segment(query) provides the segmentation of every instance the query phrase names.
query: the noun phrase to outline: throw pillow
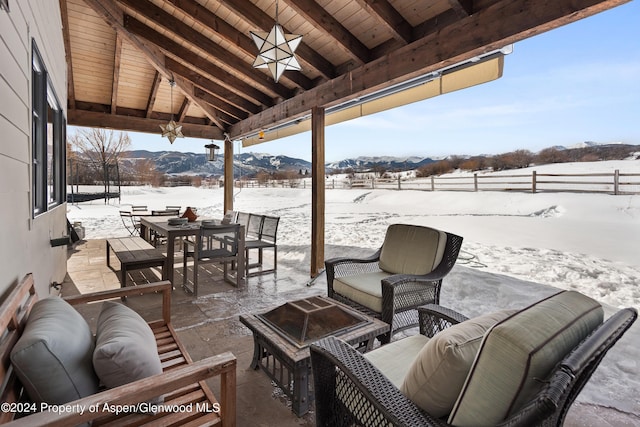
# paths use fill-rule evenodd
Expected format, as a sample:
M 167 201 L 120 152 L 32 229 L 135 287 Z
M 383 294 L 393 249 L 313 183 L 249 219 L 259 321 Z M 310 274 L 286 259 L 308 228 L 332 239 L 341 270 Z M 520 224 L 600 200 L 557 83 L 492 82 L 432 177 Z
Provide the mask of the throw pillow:
M 25 388 L 30 399 L 36 403 L 62 404 L 88 396 L 98 392 L 98 380 L 92 367 L 92 356 L 94 349 L 93 335 L 86 321 L 70 304 L 58 297 L 48 297 L 35 303 L 31 310 L 23 333 L 12 349 L 10 358 L 19 379 Z
M 162 369 L 155 338 L 151 329 L 144 319 L 137 313 L 131 309 L 119 303 L 108 301 L 103 304 L 97 323 L 96 346 L 93 356 L 93 362 L 95 370 L 101 382 L 108 388 L 112 388 L 154 375 L 162 373 Z M 153 403 L 162 403 L 162 396 L 149 401 Z
M 438 333 L 425 344 L 414 359 L 405 377 L 400 390 L 418 406 L 434 417 L 441 417 L 450 413 L 460 392 L 477 353 L 483 336 L 487 329 L 517 311 L 515 310 L 504 310 L 473 318 L 448 328 Z

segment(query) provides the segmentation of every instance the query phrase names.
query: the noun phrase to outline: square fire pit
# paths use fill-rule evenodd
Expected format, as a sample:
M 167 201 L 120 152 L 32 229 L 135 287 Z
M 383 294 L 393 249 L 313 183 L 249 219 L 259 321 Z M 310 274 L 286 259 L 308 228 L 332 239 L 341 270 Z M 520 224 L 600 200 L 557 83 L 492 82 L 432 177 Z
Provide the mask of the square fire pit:
M 389 325 L 378 319 L 374 319 L 332 299 L 320 295 L 286 303 L 265 313 L 240 315 L 240 321 L 252 331 L 254 342 L 254 351 L 251 368 L 263 370 L 292 400 L 292 411 L 300 416 L 306 413 L 314 399 L 314 395 L 311 378 L 311 366 L 309 344 L 325 336 L 333 335 L 349 343 L 361 351 L 372 350 L 374 338 L 389 331 Z
M 295 345 L 301 348 L 316 340 L 332 334 L 336 334 L 350 329 L 371 321 L 353 310 L 347 310 L 328 299 L 317 297 L 310 298 L 289 302 L 263 314 L 259 314 L 256 316 L 266 323 Z

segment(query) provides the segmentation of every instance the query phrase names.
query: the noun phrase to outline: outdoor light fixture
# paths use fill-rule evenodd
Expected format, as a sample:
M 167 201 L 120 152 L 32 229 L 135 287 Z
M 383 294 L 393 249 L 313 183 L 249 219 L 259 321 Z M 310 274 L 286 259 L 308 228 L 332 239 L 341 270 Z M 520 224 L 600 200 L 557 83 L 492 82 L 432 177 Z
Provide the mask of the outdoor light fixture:
M 259 50 L 259 52 L 253 64 L 253 68 L 268 68 L 271 72 L 276 83 L 285 70 L 300 70 L 301 67 L 294 54 L 302 39 L 302 35 L 285 34 L 283 29 L 278 22 L 278 1 L 276 0 L 276 5 L 275 24 L 269 33 L 263 32 L 257 32 L 249 31 L 252 37 Z
M 258 133 L 258 139 L 263 140 L 265 138 L 265 134 L 264 130 L 261 129 Z
M 172 144 L 177 137 L 185 137 L 182 133 L 182 126 L 175 122 L 173 118 L 173 88 L 176 84 L 173 78 L 169 80 L 170 90 L 170 99 L 171 119 L 167 125 L 160 125 L 162 132 L 162 137 L 167 137 Z
M 215 161 L 217 151 L 221 148 L 217 145 L 212 143 L 204 146 L 208 151 L 207 150 L 208 157 L 208 161 L 212 162 Z

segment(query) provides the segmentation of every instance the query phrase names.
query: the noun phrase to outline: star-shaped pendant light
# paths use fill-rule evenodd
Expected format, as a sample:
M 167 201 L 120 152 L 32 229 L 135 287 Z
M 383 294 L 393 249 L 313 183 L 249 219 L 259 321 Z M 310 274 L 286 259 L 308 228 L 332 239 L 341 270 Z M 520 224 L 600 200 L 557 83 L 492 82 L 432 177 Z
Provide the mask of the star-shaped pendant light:
M 253 68 L 268 68 L 271 72 L 276 83 L 285 70 L 300 70 L 301 67 L 294 54 L 302 39 L 302 35 L 285 34 L 283 29 L 278 22 L 278 2 L 276 1 L 276 21 L 274 26 L 269 33 L 265 32 L 255 32 L 251 31 L 250 33 L 259 51 L 258 55 L 253 64 Z
M 172 77 L 172 79 L 169 82 L 171 89 L 171 108 L 171 119 L 167 125 L 160 125 L 162 132 L 162 137 L 167 137 L 172 145 L 177 137 L 185 137 L 182 133 L 182 126 L 174 121 L 172 109 L 173 109 L 173 88 L 176 84 Z

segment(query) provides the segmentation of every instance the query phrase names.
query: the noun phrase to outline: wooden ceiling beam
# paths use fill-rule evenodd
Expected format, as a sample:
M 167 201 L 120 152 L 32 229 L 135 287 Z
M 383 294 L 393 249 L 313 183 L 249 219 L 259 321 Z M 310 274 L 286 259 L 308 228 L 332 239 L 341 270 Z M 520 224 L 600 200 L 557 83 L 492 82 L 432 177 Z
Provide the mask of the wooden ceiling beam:
M 84 0 L 86 4 L 92 8 L 101 17 L 117 32 L 141 52 L 152 66 L 166 78 L 170 79 L 170 74 L 164 65 L 165 61 L 165 56 L 157 47 L 137 38 L 136 36 L 127 31 L 123 24 L 124 13 L 116 4 L 113 0 Z M 223 128 L 222 123 L 218 121 L 216 110 L 205 102 L 196 98 L 193 94 L 194 90 L 193 84 L 183 79 L 175 79 L 177 87 L 199 107 L 218 127 Z
M 387 0 L 357 0 L 361 7 L 364 9 L 383 26 L 392 33 L 394 39 L 400 41 L 404 44 L 410 43 L 413 39 L 412 32 L 412 27 L 393 7 Z
M 113 114 L 103 112 L 87 111 L 75 109 L 68 111 L 68 124 L 78 126 L 108 128 L 131 131 L 157 134 L 160 140 L 160 125 L 166 125 L 166 120 L 138 117 L 129 115 Z M 210 139 L 224 139 L 223 131 L 217 127 L 208 125 L 204 125 L 182 122 L 182 133 L 187 137 Z
M 67 104 L 68 108 L 73 109 L 75 108 L 75 91 L 73 67 L 72 62 L 70 42 L 69 25 L 67 4 L 67 0 L 59 0 L 62 20 L 63 42 L 64 42 L 66 63 L 67 67 Z
M 199 98 L 203 99 L 220 110 L 219 115 L 220 120 L 228 124 L 236 123 L 240 119 L 248 117 L 248 113 L 236 110 L 235 109 L 235 113 L 241 117 L 226 112 L 229 106 L 221 100 L 208 92 L 200 88 L 196 87 L 195 92 Z
M 114 60 L 113 75 L 112 84 L 111 107 L 111 114 L 115 114 L 117 106 L 118 89 L 119 83 L 120 69 L 122 49 L 122 39 L 116 31 L 116 38 L 114 56 Z
M 234 12 L 240 19 L 254 27 L 258 30 L 268 32 L 274 26 L 274 18 L 264 12 L 249 1 L 227 0 L 219 0 L 223 5 Z M 337 73 L 334 65 L 323 56 L 317 54 L 317 52 L 307 45 L 304 38 L 298 47 L 295 53 L 303 69 L 311 68 L 321 74 L 324 79 L 330 79 L 336 77 Z M 283 30 L 288 34 L 292 32 L 283 26 Z M 284 77 L 291 73 L 285 72 Z
M 168 0 L 173 6 L 190 16 L 195 21 L 200 23 L 227 41 L 231 43 L 247 55 L 255 57 L 259 52 L 255 44 L 248 34 L 243 34 L 225 21 L 219 18 L 212 12 L 203 6 L 192 0 Z M 310 88 L 314 85 L 311 80 L 301 73 L 287 73 L 282 76 L 289 80 L 297 86 L 305 90 Z
M 185 97 L 182 103 L 177 115 L 178 119 L 178 122 L 181 122 L 185 120 L 186 114 L 191 104 L 191 101 L 187 98 Z
M 401 82 L 472 58 L 480 54 L 499 49 L 505 46 L 598 13 L 629 1 L 625 0 L 578 0 L 551 2 L 544 0 L 500 0 L 492 6 L 394 51 L 386 56 L 354 69 L 349 73 L 325 83 L 233 125 L 228 132 L 232 139 L 241 138 L 257 130 L 299 118 L 308 113 L 309 109 L 314 106 L 329 107 L 356 97 L 372 93 L 390 82 Z
M 154 108 L 155 101 L 159 88 L 162 78 L 161 74 L 157 71 L 156 71 L 154 79 L 148 100 L 147 104 L 146 113 L 146 118 L 150 118 L 153 111 L 153 106 Z
M 285 0 L 284 2 L 294 9 L 297 13 L 303 16 L 308 21 L 318 28 L 329 37 L 336 41 L 338 47 L 343 50 L 356 61 L 357 65 L 363 65 L 371 60 L 369 49 L 352 34 L 338 21 L 313 0 Z
M 268 88 L 273 92 L 286 99 L 293 94 L 291 90 L 280 84 L 275 83 L 273 79 L 266 74 L 255 69 L 251 65 L 239 58 L 233 53 L 225 49 L 191 27 L 180 21 L 162 9 L 145 0 L 117 0 L 123 4 L 172 33 L 221 61 L 224 61 L 224 65 L 230 67 L 256 83 Z
M 450 6 L 455 12 L 459 18 L 464 18 L 473 14 L 473 0 L 447 0 Z
M 248 117 L 248 111 L 254 114 L 260 111 L 258 107 L 249 103 L 229 90 L 203 76 L 195 71 L 170 58 L 166 58 L 166 65 L 168 69 L 190 81 L 199 87 L 211 93 L 216 95 L 216 103 L 210 102 L 209 98 L 203 99 L 211 105 L 213 105 L 216 109 L 224 111 L 240 119 Z
M 229 87 L 235 89 L 236 92 L 267 107 L 274 105 L 273 98 L 256 88 L 246 83 L 227 71 L 210 62 L 204 58 L 189 50 L 174 41 L 142 23 L 142 22 L 129 15 L 125 15 L 124 20 L 125 28 L 133 34 L 143 38 L 154 44 L 171 55 L 181 59 L 183 61 L 211 76 L 219 82 L 225 84 Z

